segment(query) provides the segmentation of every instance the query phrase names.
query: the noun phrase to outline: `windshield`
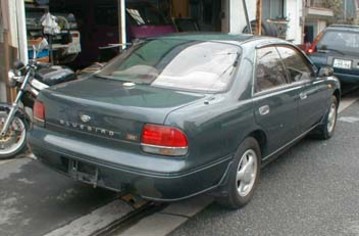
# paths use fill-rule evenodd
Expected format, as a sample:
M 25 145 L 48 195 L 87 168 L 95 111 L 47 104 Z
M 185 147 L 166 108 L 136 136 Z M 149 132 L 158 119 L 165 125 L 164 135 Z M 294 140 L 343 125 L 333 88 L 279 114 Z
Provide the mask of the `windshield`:
M 112 79 L 142 84 L 147 84 L 152 86 L 193 91 L 218 92 L 226 90 L 232 78 L 239 59 L 240 49 L 237 45 L 215 42 L 209 42 L 169 39 L 158 39 L 145 42 L 139 45 L 133 47 L 127 52 L 121 55 L 100 72 L 99 76 Z
M 352 32 L 336 31 L 328 31 L 323 35 L 322 39 L 318 43 L 318 49 L 333 49 L 345 51 L 357 51 L 359 47 L 359 33 Z

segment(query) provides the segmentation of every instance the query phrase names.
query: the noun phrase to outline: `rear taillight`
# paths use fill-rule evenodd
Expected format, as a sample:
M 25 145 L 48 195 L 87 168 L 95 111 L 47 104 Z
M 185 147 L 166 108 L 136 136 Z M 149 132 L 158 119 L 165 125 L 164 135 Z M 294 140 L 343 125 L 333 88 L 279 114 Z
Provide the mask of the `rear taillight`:
M 43 103 L 39 101 L 36 100 L 34 104 L 33 111 L 34 120 L 42 122 L 46 121 L 45 120 L 45 107 Z
M 323 32 L 322 32 L 318 34 L 316 38 L 315 38 L 313 42 L 307 51 L 308 54 L 311 54 L 317 51 L 317 45 L 321 38 L 322 38 L 323 34 Z
M 309 54 L 311 54 L 315 52 L 317 50 L 314 48 L 310 47 L 307 52 Z
M 317 43 L 318 42 L 314 41 L 307 50 L 306 52 L 307 54 L 311 54 L 315 52 L 316 52 L 317 48 Z
M 181 156 L 187 154 L 188 150 L 188 140 L 185 134 L 180 129 L 173 127 L 157 125 L 147 124 L 143 127 L 141 139 L 141 144 L 143 151 L 156 154 L 172 156 Z

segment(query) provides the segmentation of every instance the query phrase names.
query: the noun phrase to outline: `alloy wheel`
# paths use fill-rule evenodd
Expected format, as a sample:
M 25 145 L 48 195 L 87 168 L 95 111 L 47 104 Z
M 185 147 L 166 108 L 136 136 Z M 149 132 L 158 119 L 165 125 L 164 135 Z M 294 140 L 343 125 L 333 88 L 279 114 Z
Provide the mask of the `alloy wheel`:
M 254 150 L 250 149 L 243 154 L 239 163 L 237 171 L 236 180 L 238 194 L 242 197 L 244 197 L 248 195 L 251 191 L 253 187 L 256 180 L 257 172 L 257 165 L 258 165 L 256 152 Z
M 335 103 L 332 103 L 329 110 L 328 116 L 327 129 L 328 133 L 332 133 L 334 129 L 336 121 L 337 112 L 337 108 Z

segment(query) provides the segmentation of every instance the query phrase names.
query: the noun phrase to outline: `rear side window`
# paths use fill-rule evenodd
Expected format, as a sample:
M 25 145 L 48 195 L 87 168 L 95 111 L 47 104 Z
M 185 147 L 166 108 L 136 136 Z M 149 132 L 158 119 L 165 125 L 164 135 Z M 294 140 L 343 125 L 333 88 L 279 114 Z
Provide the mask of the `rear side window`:
M 308 80 L 310 79 L 310 76 L 312 72 L 308 63 L 302 55 L 296 50 L 292 48 L 285 46 L 278 46 L 277 48 L 280 55 L 287 71 L 288 76 L 291 83 L 299 81 Z
M 263 48 L 257 49 L 256 70 L 255 92 L 260 92 L 275 88 L 289 84 L 288 83 L 284 67 L 278 52 L 275 47 L 267 47 Z

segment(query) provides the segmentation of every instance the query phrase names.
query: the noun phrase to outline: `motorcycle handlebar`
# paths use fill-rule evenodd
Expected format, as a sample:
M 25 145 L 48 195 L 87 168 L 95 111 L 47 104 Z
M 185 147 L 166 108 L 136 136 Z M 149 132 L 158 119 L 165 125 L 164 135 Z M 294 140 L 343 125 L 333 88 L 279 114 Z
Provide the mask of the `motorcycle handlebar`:
M 15 61 L 13 67 L 15 68 L 13 69 L 20 70 L 22 69 L 25 68 L 25 66 L 23 62 L 21 61 L 17 61 L 19 60 Z

